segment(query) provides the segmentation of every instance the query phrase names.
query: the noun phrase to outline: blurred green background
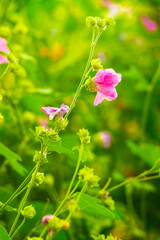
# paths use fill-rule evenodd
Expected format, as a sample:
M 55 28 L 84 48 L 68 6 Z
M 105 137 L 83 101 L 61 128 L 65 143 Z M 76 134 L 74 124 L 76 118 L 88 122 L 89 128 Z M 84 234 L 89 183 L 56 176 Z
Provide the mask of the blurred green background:
M 0 162 L 1 169 L 0 180 L 0 201 L 4 202 L 22 181 L 26 173 L 25 168 L 28 172 L 34 165 L 32 160 L 35 149 L 39 149 L 39 143 L 35 142 L 29 130 L 40 124 L 40 121 L 47 118 L 41 108 L 43 106 L 50 106 L 59 107 L 62 103 L 70 105 L 86 64 L 89 52 L 92 32 L 85 25 L 86 16 L 94 16 L 103 17 L 107 14 L 115 18 L 116 24 L 113 28 L 109 28 L 104 32 L 95 49 L 94 58 L 100 57 L 105 68 L 112 68 L 117 72 L 122 74 L 122 82 L 117 86 L 118 98 L 112 102 L 105 101 L 96 107 L 92 105 L 96 94 L 90 93 L 84 89 L 69 119 L 69 124 L 65 132 L 61 134 L 62 140 L 62 145 L 70 150 L 79 143 L 76 133 L 80 128 L 87 128 L 92 136 L 92 142 L 90 146 L 90 159 L 86 164 L 94 168 L 96 173 L 101 177 L 100 184 L 102 188 L 109 176 L 112 178 L 111 187 L 129 177 L 133 177 L 152 166 L 155 161 L 159 156 L 160 150 L 159 146 L 160 134 L 160 82 L 158 76 L 155 86 L 151 87 L 160 62 L 160 35 L 159 31 L 160 17 L 160 0 L 154 0 L 150 1 L 144 0 L 121 1 L 89 0 L 0 0 L 0 37 L 6 38 L 10 49 L 18 59 L 20 65 L 23 69 L 19 74 L 11 73 L 5 77 L 5 82 L 11 97 L 18 110 L 18 121 L 13 110 L 5 100 L 0 100 L 0 111 L 4 118 L 0 120 L 0 141 L 9 148 L 20 155 L 23 160 L 20 166 L 1 157 Z M 54 239 L 91 239 L 90 235 L 94 234 L 111 232 L 124 240 L 137 239 L 158 240 L 160 235 L 160 210 L 159 206 L 160 196 L 160 180 L 130 185 L 125 188 L 120 188 L 111 193 L 122 216 L 122 220 L 115 222 L 101 219 L 97 222 L 95 218 L 79 217 L 71 227 L 72 235 L 62 232 Z M 72 175 L 76 162 L 76 154 L 70 154 L 67 150 L 65 154 L 54 153 L 49 156 L 49 163 L 43 167 L 44 172 L 54 175 L 54 186 L 45 185 L 31 192 L 30 200 L 38 209 L 36 218 L 26 223 L 18 239 L 22 239 L 32 228 L 41 214 L 48 198 L 50 199 L 49 208 L 54 209 L 58 202 L 64 195 Z M 112 142 L 109 148 L 105 148 L 101 142 L 98 133 L 106 130 L 112 135 Z M 2 216 L 1 223 L 8 229 L 13 221 L 14 213 L 8 213 Z M 146 97 L 151 90 L 150 102 L 145 126 L 142 126 Z M 148 30 L 142 19 L 144 15 L 156 23 L 156 29 L 152 31 Z M 6 68 L 5 64 L 0 66 L 0 74 Z M 17 201 L 14 201 L 12 206 L 17 206 Z M 50 127 L 52 123 L 47 120 Z M 21 132 L 19 125 L 23 128 Z

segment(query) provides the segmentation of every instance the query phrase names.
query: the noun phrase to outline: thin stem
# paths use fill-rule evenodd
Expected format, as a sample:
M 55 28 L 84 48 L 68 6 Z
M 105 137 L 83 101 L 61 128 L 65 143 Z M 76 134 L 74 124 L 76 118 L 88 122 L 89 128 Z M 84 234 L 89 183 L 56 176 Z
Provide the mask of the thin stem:
M 151 79 L 151 84 L 149 86 L 145 101 L 144 106 L 142 118 L 142 126 L 141 139 L 144 140 L 144 134 L 146 127 L 146 126 L 148 115 L 151 99 L 152 94 L 156 84 L 159 78 L 160 74 L 160 62 L 158 66 L 158 67 L 154 75 L 153 76 L 152 81 Z
M 25 218 L 24 218 L 20 225 L 18 227 L 12 235 L 11 237 L 13 238 L 18 232 L 24 224 L 26 220 Z
M 1 207 L 0 212 L 5 209 L 5 208 L 9 203 L 13 201 L 13 199 L 14 199 L 20 194 L 22 189 L 26 184 L 29 179 L 33 173 L 35 169 L 35 166 L 26 178 L 22 183 L 17 189 L 11 196 L 3 206 Z

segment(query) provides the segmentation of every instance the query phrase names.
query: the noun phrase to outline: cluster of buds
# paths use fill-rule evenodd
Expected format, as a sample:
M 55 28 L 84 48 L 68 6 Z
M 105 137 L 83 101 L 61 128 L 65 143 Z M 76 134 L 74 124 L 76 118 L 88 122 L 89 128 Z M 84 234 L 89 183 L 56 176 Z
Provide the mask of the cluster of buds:
M 109 234 L 106 238 L 105 235 L 92 236 L 93 239 L 96 240 L 118 240 L 117 237 L 113 237 L 113 236 L 111 233 L 110 236 Z M 121 240 L 120 238 L 119 240 Z
M 68 120 L 67 119 L 63 119 L 59 117 L 60 118 L 57 117 L 55 121 L 55 123 L 56 129 L 61 130 L 65 130 L 65 128 L 66 128 L 68 124 Z
M 35 181 L 36 186 L 37 186 L 41 185 L 44 181 L 44 173 L 42 173 L 38 172 L 36 176 Z
M 42 154 L 41 151 L 35 151 L 35 154 L 33 158 L 33 160 L 36 164 L 39 160 L 40 161 L 42 165 L 43 165 L 43 164 L 48 162 L 47 159 L 47 154 L 45 153 Z
M 103 19 L 102 19 L 98 17 L 92 17 L 90 16 L 86 18 L 86 23 L 87 27 L 96 27 L 100 30 L 104 30 L 109 26 L 114 26 L 115 24 L 115 22 L 113 18 L 108 16 L 104 16 L 106 17 Z
M 36 214 L 35 208 L 31 205 L 28 206 L 26 206 L 22 211 L 21 209 L 21 214 L 22 214 L 24 218 L 28 219 L 32 219 Z
M 49 235 L 52 236 L 54 232 L 55 233 L 58 232 L 62 229 L 67 229 L 70 225 L 68 221 L 63 219 L 61 219 L 53 215 L 47 215 L 43 217 L 42 221 L 43 225 L 47 225 L 48 231 L 49 231 Z
M 43 141 L 44 138 L 48 138 L 50 141 L 55 142 L 60 141 L 60 138 L 58 134 L 54 129 L 50 128 L 49 130 L 44 128 L 43 126 L 38 126 L 37 128 L 36 126 L 36 131 L 35 133 L 37 140 Z
M 84 168 L 80 170 L 78 174 L 79 176 L 79 180 L 85 183 L 86 183 L 91 187 L 95 187 L 99 186 L 98 183 L 98 182 L 100 179 L 98 176 L 93 174 L 93 169 L 91 168 L 87 168 L 89 167 L 84 166 Z
M 81 143 L 85 145 L 90 143 L 90 138 L 91 138 L 89 134 L 88 130 L 83 128 L 82 130 L 81 128 L 77 134 L 80 138 Z
M 93 68 L 93 70 L 98 71 L 101 69 L 103 69 L 103 66 L 100 58 L 96 59 L 92 59 L 91 61 L 91 64 Z

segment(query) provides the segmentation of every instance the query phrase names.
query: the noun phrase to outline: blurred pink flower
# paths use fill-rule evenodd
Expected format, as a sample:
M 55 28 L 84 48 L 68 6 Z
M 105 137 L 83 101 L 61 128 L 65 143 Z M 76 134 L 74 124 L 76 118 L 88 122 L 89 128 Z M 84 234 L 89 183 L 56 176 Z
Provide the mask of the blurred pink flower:
M 69 107 L 66 105 L 63 104 L 59 107 L 61 108 L 47 107 L 42 107 L 42 109 L 48 116 L 49 114 L 49 119 L 52 120 L 56 114 L 57 115 L 63 120 L 63 115 L 69 111 Z
M 146 16 L 142 16 L 141 19 L 143 24 L 148 31 L 153 32 L 157 30 L 158 26 L 159 25 L 148 17 Z
M 43 118 L 39 120 L 39 125 L 44 127 L 45 129 L 50 130 L 50 129 L 47 124 L 48 124 L 48 120 L 45 118 Z
M 50 220 L 55 216 L 51 215 L 47 215 L 43 217 L 42 221 L 43 225 L 47 224 L 49 219 Z
M 115 100 L 116 96 L 117 98 L 117 93 L 115 87 L 121 80 L 121 74 L 117 73 L 112 69 L 105 69 L 103 70 L 99 70 L 93 80 L 96 84 L 95 91 L 96 89 L 97 93 L 94 103 L 94 105 L 97 105 L 103 101 L 103 99 L 105 99 L 109 101 Z
M 10 51 L 8 47 L 7 46 L 7 42 L 4 38 L 0 38 L 0 51 L 5 53 L 9 53 Z M 6 57 L 0 54 L 0 64 L 8 63 L 8 61 Z
M 103 65 L 104 64 L 106 63 L 106 57 L 104 53 L 103 52 L 99 52 L 97 55 L 100 59 Z
M 111 144 L 112 137 L 111 136 L 109 132 L 105 131 L 104 132 L 100 132 L 100 136 L 103 142 L 103 146 L 106 148 L 108 148 Z

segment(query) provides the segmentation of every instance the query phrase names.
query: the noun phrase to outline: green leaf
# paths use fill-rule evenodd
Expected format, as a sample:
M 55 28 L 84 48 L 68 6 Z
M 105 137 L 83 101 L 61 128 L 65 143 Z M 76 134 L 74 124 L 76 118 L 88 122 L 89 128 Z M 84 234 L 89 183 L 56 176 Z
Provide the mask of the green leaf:
M 1 143 L 0 144 L 0 155 L 4 156 L 8 161 L 13 170 L 14 170 L 21 175 L 24 175 L 26 171 L 26 170 L 19 162 L 23 161 L 22 160 L 19 155 L 18 155 L 5 146 Z
M 61 145 L 61 142 L 54 142 L 56 143 L 53 142 L 51 143 L 49 143 L 48 148 L 49 146 L 49 150 L 54 151 L 55 151 L 60 154 L 62 153 L 73 154 L 73 151 L 69 150 L 71 149 L 66 148 Z
M 81 161 L 84 162 L 88 159 L 91 158 L 91 153 L 87 147 L 84 147 L 83 149 Z M 80 146 L 77 146 L 71 149 L 74 150 L 72 151 L 77 150 L 79 151 L 80 150 Z
M 11 240 L 11 239 L 8 234 L 5 228 L 1 226 L 0 227 L 0 240 Z
M 10 212 L 14 211 L 15 212 L 19 211 L 17 210 L 19 209 L 14 208 L 9 205 L 8 204 L 5 208 L 5 211 Z M 0 208 L 4 205 L 1 201 L 0 203 Z
M 131 141 L 127 141 L 127 145 L 134 154 L 138 156 L 147 164 L 148 164 L 151 168 L 159 157 L 160 159 L 160 147 L 152 144 L 147 143 L 137 144 Z M 157 167 L 160 166 L 160 164 L 158 164 Z
M 119 220 L 120 218 L 116 212 L 110 210 L 101 204 L 103 203 L 98 199 L 93 197 L 86 194 L 82 194 L 78 202 L 78 205 L 80 209 L 93 216 L 98 217 L 102 217 L 114 220 Z M 78 195 L 78 192 L 74 198 L 76 199 Z

